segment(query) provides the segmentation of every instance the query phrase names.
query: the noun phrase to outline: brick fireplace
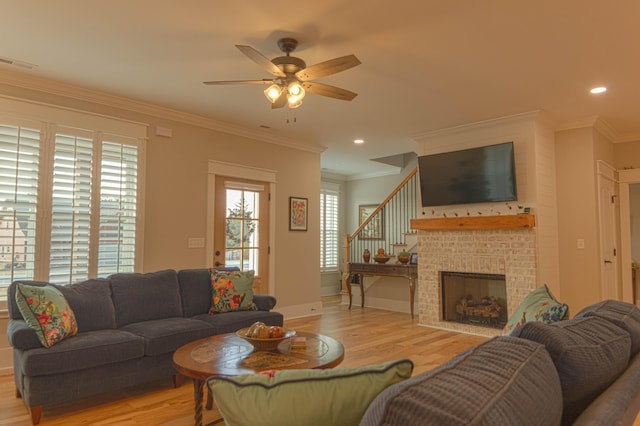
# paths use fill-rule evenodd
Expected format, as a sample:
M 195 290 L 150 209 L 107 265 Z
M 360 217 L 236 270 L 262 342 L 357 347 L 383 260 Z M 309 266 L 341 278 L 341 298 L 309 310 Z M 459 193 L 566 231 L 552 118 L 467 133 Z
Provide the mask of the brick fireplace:
M 419 324 L 456 331 L 485 335 L 489 336 L 499 334 L 500 330 L 481 327 L 475 325 L 443 320 L 442 304 L 441 271 L 452 271 L 466 273 L 498 274 L 505 275 L 507 311 L 507 316 L 516 309 L 529 292 L 537 287 L 536 276 L 537 272 L 535 218 L 531 215 L 496 216 L 455 218 L 421 219 L 412 220 L 411 226 L 418 231 L 418 302 Z

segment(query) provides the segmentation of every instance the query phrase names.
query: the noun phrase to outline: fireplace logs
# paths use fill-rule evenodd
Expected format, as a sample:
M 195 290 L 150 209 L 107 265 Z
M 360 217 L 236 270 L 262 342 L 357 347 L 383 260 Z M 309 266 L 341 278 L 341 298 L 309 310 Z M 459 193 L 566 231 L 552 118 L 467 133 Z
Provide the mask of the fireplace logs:
M 464 323 L 480 324 L 481 325 L 502 328 L 506 322 L 503 312 L 504 310 L 496 297 L 489 296 L 484 297 L 478 301 L 474 300 L 472 295 L 468 295 L 459 299 L 456 305 L 456 321 Z

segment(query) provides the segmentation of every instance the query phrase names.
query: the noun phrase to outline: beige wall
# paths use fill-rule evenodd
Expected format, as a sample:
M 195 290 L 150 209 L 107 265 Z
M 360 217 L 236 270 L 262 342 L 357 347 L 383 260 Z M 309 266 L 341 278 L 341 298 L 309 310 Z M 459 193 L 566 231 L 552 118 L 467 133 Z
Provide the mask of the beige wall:
M 635 168 L 640 168 L 640 141 L 633 141 L 635 142 L 618 143 L 614 144 L 614 157 L 613 164 L 616 169 Z
M 586 306 L 602 299 L 599 245 L 598 201 L 596 165 L 599 159 L 611 164 L 613 160 L 613 144 L 597 131 L 592 128 L 573 129 L 556 133 L 557 176 L 559 236 L 559 247 L 561 271 L 562 300 L 570 306 L 572 316 Z M 577 248 L 578 239 L 584 239 L 584 249 Z

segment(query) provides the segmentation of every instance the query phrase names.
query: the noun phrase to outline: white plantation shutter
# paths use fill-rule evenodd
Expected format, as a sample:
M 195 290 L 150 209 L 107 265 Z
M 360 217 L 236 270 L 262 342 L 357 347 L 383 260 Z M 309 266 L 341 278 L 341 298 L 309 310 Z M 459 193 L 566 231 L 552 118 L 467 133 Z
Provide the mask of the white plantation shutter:
M 328 272 L 338 270 L 338 226 L 339 198 L 338 185 L 323 183 L 321 189 L 320 207 L 321 211 L 320 238 L 320 266 L 321 272 Z
M 40 155 L 40 132 L 38 123 L 10 124 L 0 124 L 0 300 L 6 293 L 6 289 L 11 282 L 18 279 L 33 279 L 36 241 L 36 225 L 38 182 L 38 166 Z
M 111 142 L 104 142 L 102 146 L 100 186 L 101 190 L 100 194 L 98 276 L 105 276 L 118 272 L 133 271 L 135 260 L 136 215 L 138 186 L 138 146 Z
M 53 174 L 50 259 L 49 281 L 55 283 L 70 283 L 86 279 L 89 275 L 89 254 L 91 227 L 92 171 L 93 167 L 93 148 L 94 144 L 92 139 L 66 134 L 55 134 L 55 140 Z
M 141 230 L 137 223 L 141 197 L 143 172 L 140 166 L 143 155 L 146 125 L 87 114 L 77 111 L 62 110 L 40 104 L 34 105 L 0 97 L 0 308 L 6 304 L 6 289 L 11 282 L 20 279 L 32 279 L 64 284 L 96 277 L 104 277 L 117 272 L 132 272 L 139 268 Z M 68 123 L 64 126 L 47 121 L 48 116 Z M 20 114 L 25 118 L 15 118 Z

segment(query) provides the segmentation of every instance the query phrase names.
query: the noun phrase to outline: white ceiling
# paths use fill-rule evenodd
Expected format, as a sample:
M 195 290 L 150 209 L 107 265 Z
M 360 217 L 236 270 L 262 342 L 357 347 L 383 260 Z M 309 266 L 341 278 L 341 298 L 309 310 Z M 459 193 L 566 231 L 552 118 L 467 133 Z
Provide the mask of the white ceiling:
M 328 148 L 322 155 L 322 170 L 350 177 L 392 172 L 397 168 L 369 160 L 416 150 L 413 136 L 448 127 L 537 110 L 545 110 L 562 125 L 598 116 L 609 124 L 617 142 L 640 139 L 640 0 L 538 0 L 534 1 L 502 0 L 307 0 L 287 1 L 246 0 L 228 1 L 202 0 L 120 0 L 98 1 L 74 0 L 0 0 L 0 57 L 36 65 L 32 70 L 0 63 L 0 71 L 18 71 L 229 122 L 301 144 L 317 144 Z M 233 46 L 247 43 L 270 58 L 281 55 L 275 42 L 282 36 L 293 36 L 301 42 L 294 54 L 310 65 L 353 52 L 363 65 L 317 80 L 359 93 L 351 103 L 309 94 L 300 108 L 272 110 L 259 85 L 204 86 L 204 80 L 262 79 L 272 77 Z M 607 85 L 608 92 L 596 97 L 587 91 L 595 85 Z M 355 137 L 367 140 L 362 146 L 351 143 Z

